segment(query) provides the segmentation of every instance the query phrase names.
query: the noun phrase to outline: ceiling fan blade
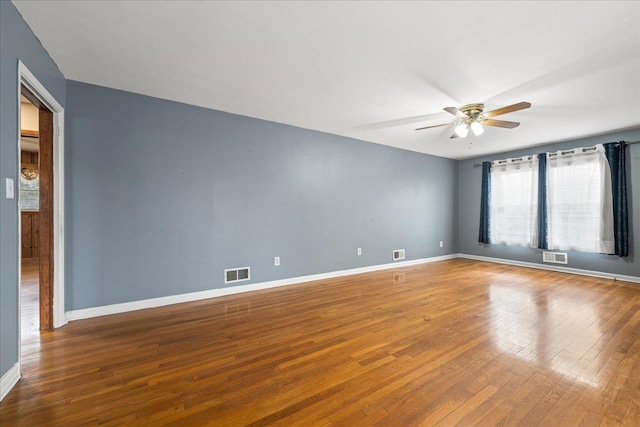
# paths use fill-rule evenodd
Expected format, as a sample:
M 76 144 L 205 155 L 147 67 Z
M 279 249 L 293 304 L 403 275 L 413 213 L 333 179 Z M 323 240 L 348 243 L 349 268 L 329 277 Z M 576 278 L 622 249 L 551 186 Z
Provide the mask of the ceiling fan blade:
M 489 118 L 517 111 L 531 107 L 531 103 L 527 102 L 521 102 L 515 104 L 500 108 L 484 113 L 485 117 Z
M 511 129 L 519 126 L 519 122 L 506 121 L 500 120 L 487 119 L 481 122 L 482 125 L 498 127 Z
M 457 117 L 462 118 L 466 118 L 467 116 L 462 112 L 458 109 L 454 107 L 444 107 L 443 110 Z
M 415 129 L 416 130 L 420 130 L 432 128 L 444 126 L 448 126 L 453 124 L 453 122 L 449 123 L 447 123 L 435 125 L 423 127 Z

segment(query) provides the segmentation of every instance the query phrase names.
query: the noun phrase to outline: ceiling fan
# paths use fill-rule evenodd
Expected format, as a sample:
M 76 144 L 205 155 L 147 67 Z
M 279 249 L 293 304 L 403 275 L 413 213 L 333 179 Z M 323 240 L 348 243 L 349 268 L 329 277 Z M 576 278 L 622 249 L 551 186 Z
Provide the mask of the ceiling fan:
M 483 112 L 484 104 L 468 104 L 459 108 L 451 107 L 444 107 L 445 111 L 457 117 L 453 122 L 418 128 L 415 130 L 420 130 L 444 126 L 457 125 L 454 132 L 450 138 L 466 137 L 470 127 L 474 135 L 478 136 L 484 132 L 483 126 L 491 126 L 511 129 L 517 127 L 521 123 L 512 121 L 496 120 L 492 119 L 493 117 L 529 108 L 532 104 L 528 102 L 520 102 L 515 104 L 496 109 L 488 112 Z

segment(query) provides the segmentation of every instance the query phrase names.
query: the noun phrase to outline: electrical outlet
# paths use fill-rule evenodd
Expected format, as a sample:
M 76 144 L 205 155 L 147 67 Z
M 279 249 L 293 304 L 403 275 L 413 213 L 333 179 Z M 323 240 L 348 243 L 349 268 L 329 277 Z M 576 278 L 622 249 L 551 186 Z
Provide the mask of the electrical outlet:
M 357 255 L 360 256 L 362 255 L 362 248 L 357 248 Z
M 440 241 L 439 244 L 439 245 L 442 249 L 443 245 L 443 241 Z
M 274 257 L 274 266 L 279 266 L 280 264 L 280 257 L 276 256 L 278 257 Z

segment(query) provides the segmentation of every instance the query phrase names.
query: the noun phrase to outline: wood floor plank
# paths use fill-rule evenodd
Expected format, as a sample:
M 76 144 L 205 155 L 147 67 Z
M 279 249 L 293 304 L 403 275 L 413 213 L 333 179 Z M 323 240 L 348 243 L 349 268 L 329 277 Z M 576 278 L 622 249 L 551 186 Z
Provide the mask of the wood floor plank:
M 38 332 L 34 268 L 25 264 L 22 290 L 22 379 L 0 404 L 0 422 L 3 426 L 36 425 L 129 425 L 304 426 L 531 425 L 640 425 L 640 286 L 623 282 L 468 260 L 457 259 L 296 285 L 72 322 L 53 332 Z

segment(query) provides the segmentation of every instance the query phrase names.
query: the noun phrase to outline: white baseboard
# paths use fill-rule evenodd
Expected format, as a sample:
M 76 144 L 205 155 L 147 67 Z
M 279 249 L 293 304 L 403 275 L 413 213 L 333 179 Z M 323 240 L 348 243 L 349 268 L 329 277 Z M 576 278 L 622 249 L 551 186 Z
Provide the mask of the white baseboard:
M 535 263 L 472 255 L 459 253 L 422 259 L 398 262 L 352 269 L 265 282 L 175 295 L 89 308 L 69 311 L 65 315 L 70 321 L 157 307 L 218 297 L 308 282 L 383 270 L 458 258 L 463 258 L 545 270 L 618 280 L 636 283 L 640 283 L 640 277 L 620 275 L 616 274 L 558 266 L 544 265 Z
M 604 278 L 635 283 L 640 283 L 640 277 L 623 275 L 589 270 L 551 265 L 547 265 L 534 263 L 497 258 L 473 255 L 465 254 L 458 254 L 458 257 L 463 258 L 482 261 L 511 265 L 532 268 L 552 271 L 568 273 L 593 277 Z
M 447 255 L 392 263 L 312 275 L 252 284 L 207 290 L 203 291 L 156 298 L 109 305 L 83 309 L 68 311 L 65 316 L 70 321 L 126 312 L 149 308 L 157 307 L 212 298 L 229 295 L 290 285 L 313 281 L 365 273 L 388 269 L 410 266 L 457 258 L 460 254 Z
M 21 378 L 20 365 L 19 363 L 15 363 L 0 379 L 0 400 L 1 402 L 4 398 Z

